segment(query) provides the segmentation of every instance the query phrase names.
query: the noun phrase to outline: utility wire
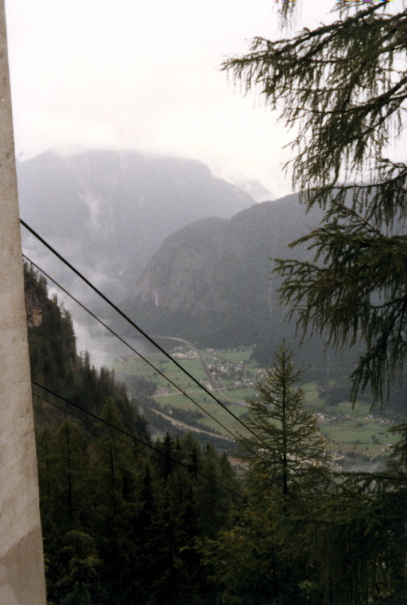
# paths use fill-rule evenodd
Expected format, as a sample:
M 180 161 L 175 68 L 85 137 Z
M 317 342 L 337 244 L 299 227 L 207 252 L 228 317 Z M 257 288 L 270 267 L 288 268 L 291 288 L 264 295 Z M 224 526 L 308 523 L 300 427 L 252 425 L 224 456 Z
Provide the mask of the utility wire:
M 57 398 L 67 404 L 75 408 L 88 415 L 92 418 L 105 425 L 141 444 L 171 461 L 191 471 L 191 466 L 181 461 L 174 458 L 157 448 L 124 429 L 118 427 L 113 424 L 60 395 L 34 380 L 30 380 L 33 385 L 42 389 L 47 393 Z M 209 477 L 203 473 L 197 470 L 195 473 L 207 481 L 241 498 L 243 497 L 241 494 Z M 88 424 L 91 424 L 78 416 L 65 410 L 53 402 L 35 393 L 34 394 L 35 396 L 52 405 L 53 405 L 62 411 L 71 415 Z M 120 441 L 125 442 L 125 441 L 105 430 L 100 427 L 95 427 L 99 430 Z
M 229 429 L 195 400 L 181 387 L 176 384 L 172 379 L 168 377 L 150 361 L 118 334 L 105 323 L 88 308 L 47 273 L 38 265 L 32 261 L 29 257 L 23 254 L 23 257 L 42 273 L 45 277 L 55 284 L 55 285 L 75 302 L 112 334 L 117 338 L 132 351 L 135 353 L 156 372 L 165 379 L 203 412 L 218 424 L 232 436 L 234 440 L 238 440 L 238 437 Z
M 117 440 L 123 443 L 128 445 L 128 441 L 117 436 L 100 427 L 95 425 L 91 420 L 86 420 L 81 416 L 65 409 L 65 408 L 46 398 L 33 391 L 33 395 L 34 397 L 43 401 L 48 404 L 53 406 L 59 410 L 65 415 L 69 415 L 92 428 L 96 428 L 99 432 L 104 433 Z
M 114 303 L 85 277 L 82 273 L 71 264 L 32 228 L 24 221 L 20 217 L 20 223 L 58 258 L 67 266 L 109 305 L 134 328 L 170 360 L 186 375 L 230 415 L 266 447 L 267 445 L 258 435 L 228 408 L 203 385 L 187 370 L 179 363 L 162 347 L 130 318 Z

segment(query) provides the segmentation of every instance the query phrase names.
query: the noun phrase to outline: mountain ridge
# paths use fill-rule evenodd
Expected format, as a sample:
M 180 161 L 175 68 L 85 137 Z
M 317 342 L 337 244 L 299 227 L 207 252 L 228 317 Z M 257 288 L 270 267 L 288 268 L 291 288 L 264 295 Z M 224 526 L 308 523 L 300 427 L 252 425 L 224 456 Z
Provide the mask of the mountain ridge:
M 70 260 L 90 276 L 94 275 L 121 296 L 127 288 L 134 286 L 146 265 L 168 235 L 192 221 L 212 215 L 226 217 L 255 203 L 251 196 L 236 186 L 214 177 L 206 165 L 196 160 L 165 157 L 148 157 L 138 152 L 122 151 L 88 151 L 68 157 L 59 156 L 51 151 L 17 164 L 21 216 L 41 235 L 61 251 L 69 250 Z M 123 289 L 123 279 L 128 284 Z
M 247 345 L 263 345 L 266 341 L 277 343 L 284 337 L 294 340 L 294 327 L 283 323 L 287 310 L 280 305 L 278 296 L 279 278 L 271 275 L 272 265 L 271 258 L 292 256 L 306 258 L 308 253 L 303 245 L 293 252 L 288 249 L 289 243 L 305 234 L 310 226 L 316 226 L 322 218 L 322 210 L 315 208 L 307 213 L 305 207 L 299 203 L 297 195 L 290 195 L 275 201 L 256 204 L 227 219 L 207 219 L 190 224 L 168 237 L 149 263 L 137 284 L 133 296 L 127 300 L 127 308 L 146 329 L 170 336 L 181 336 L 201 346 L 225 347 Z

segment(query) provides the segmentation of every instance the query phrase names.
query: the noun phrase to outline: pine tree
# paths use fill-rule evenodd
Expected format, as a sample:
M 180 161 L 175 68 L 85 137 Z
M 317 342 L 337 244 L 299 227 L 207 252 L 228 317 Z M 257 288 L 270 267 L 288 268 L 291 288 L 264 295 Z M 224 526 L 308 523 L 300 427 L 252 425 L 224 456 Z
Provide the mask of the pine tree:
M 223 587 L 223 598 L 225 603 L 248 604 L 266 603 L 285 604 L 317 603 L 319 598 L 317 568 L 310 567 L 311 549 L 310 531 L 315 527 L 315 507 L 328 492 L 331 482 L 328 470 L 325 442 L 318 430 L 314 413 L 304 409 L 304 394 L 297 386 L 302 373 L 296 370 L 292 361 L 292 353 L 283 345 L 277 352 L 274 365 L 258 384 L 258 397 L 250 400 L 250 411 L 244 422 L 257 436 L 242 437 L 239 443 L 243 458 L 250 464 L 246 474 L 247 504 L 243 507 L 237 524 L 230 530 L 223 530 L 216 540 L 206 541 L 203 548 L 208 560 L 213 566 L 215 575 Z
M 44 429 L 37 435 L 37 449 L 39 469 L 41 515 L 45 555 L 47 563 L 47 590 L 50 601 L 61 599 L 66 593 L 67 585 L 61 586 L 61 580 L 68 574 L 65 548 L 67 536 L 73 531 L 81 531 L 83 519 L 87 516 L 91 501 L 88 491 L 89 481 L 89 460 L 86 436 L 77 424 L 66 420 L 56 426 Z
M 98 600 L 103 592 L 100 581 L 100 576 L 99 572 L 101 563 L 96 551 L 96 544 L 92 537 L 80 530 L 72 530 L 66 534 L 64 541 L 63 553 L 65 561 L 64 569 L 65 575 L 58 581 L 57 586 L 61 594 L 66 594 L 61 600 L 61 605 L 92 605 L 92 597 Z
M 198 524 L 200 535 L 215 537 L 220 530 L 230 526 L 232 511 L 233 513 L 233 500 L 228 492 L 221 485 L 236 487 L 230 479 L 230 465 L 228 465 L 228 469 L 225 473 L 224 465 L 219 464 L 219 458 L 215 450 L 211 444 L 207 443 L 202 458 L 202 474 L 206 479 L 199 478 L 196 484 L 195 494 L 198 510 Z
M 250 476 L 252 481 L 260 481 L 278 491 L 286 505 L 298 494 L 310 494 L 314 488 L 318 490 L 328 459 L 325 440 L 318 430 L 316 416 L 312 411 L 304 409 L 304 393 L 297 385 L 303 373 L 295 368 L 292 358 L 292 353 L 283 345 L 277 351 L 273 367 L 265 372 L 264 378 L 257 385 L 258 396 L 248 400 L 250 411 L 245 423 L 258 437 L 251 436 L 243 437 L 240 441 L 243 457 L 250 462 Z
M 402 134 L 407 103 L 407 10 L 404 5 L 388 2 L 351 2 L 341 0 L 332 4 L 340 16 L 332 23 L 301 31 L 290 38 L 273 41 L 257 37 L 253 42 L 251 52 L 242 57 L 229 60 L 224 66 L 248 89 L 259 87 L 264 98 L 272 109 L 278 109 L 287 127 L 295 126 L 297 134 L 292 146 L 295 156 L 292 162 L 294 187 L 300 189 L 302 199 L 309 207 L 316 203 L 326 210 L 322 226 L 311 231 L 302 241 L 308 245 L 311 259 L 307 262 L 281 260 L 277 262 L 277 271 L 285 280 L 281 290 L 283 303 L 290 305 L 304 330 L 328 336 L 329 342 L 338 346 L 348 346 L 360 341 L 365 346 L 352 377 L 354 399 L 360 389 L 370 385 L 377 401 L 381 402 L 389 386 L 401 373 L 407 358 L 407 341 L 405 334 L 407 315 L 407 239 L 402 229 L 407 217 L 407 163 L 389 159 L 389 144 Z M 297 2 L 281 2 L 284 14 L 294 11 Z
M 133 448 L 130 440 L 117 432 L 116 427 L 120 430 L 124 428 L 120 415 L 113 400 L 108 399 L 102 411 L 102 419 L 112 426 L 101 425 L 104 431 L 94 441 L 94 453 L 92 463 L 92 475 L 88 486 L 92 494 L 92 507 L 89 513 L 90 532 L 95 539 L 99 555 L 103 561 L 103 579 L 107 596 L 107 602 L 114 602 L 118 605 L 127 604 L 137 580 L 134 576 L 138 545 L 135 539 L 135 527 L 138 515 L 138 487 L 141 472 L 138 468 L 138 451 Z
M 404 4 L 387 2 L 349 2 L 341 0 L 334 5 L 339 17 L 331 23 L 302 31 L 290 37 L 275 41 L 256 37 L 249 53 L 224 64 L 248 90 L 258 87 L 270 108 L 278 110 L 287 127 L 295 126 L 297 135 L 293 142 L 293 185 L 301 191 L 300 198 L 309 208 L 318 203 L 324 211 L 323 223 L 297 242 L 308 246 L 308 261 L 276 260 L 276 271 L 284 280 L 280 291 L 282 300 L 305 333 L 327 336 L 327 342 L 340 348 L 362 343 L 363 349 L 352 376 L 352 396 L 355 402 L 359 391 L 371 386 L 375 402 L 382 403 L 395 380 L 403 377 L 407 355 L 406 323 L 407 319 L 407 238 L 404 231 L 407 212 L 407 165 L 405 161 L 390 159 L 389 145 L 401 135 L 407 100 L 407 11 Z M 401 504 L 405 498 L 402 469 L 407 430 L 404 424 L 403 437 L 397 449 L 399 468 L 386 476 L 364 477 L 357 475 L 335 487 L 316 512 L 317 544 L 312 548 L 314 565 L 320 568 L 318 583 L 322 587 L 324 602 L 340 605 L 366 603 L 375 598 L 381 602 L 402 603 L 405 599 L 405 518 Z M 285 18 L 295 9 L 296 2 L 282 2 L 282 11 Z

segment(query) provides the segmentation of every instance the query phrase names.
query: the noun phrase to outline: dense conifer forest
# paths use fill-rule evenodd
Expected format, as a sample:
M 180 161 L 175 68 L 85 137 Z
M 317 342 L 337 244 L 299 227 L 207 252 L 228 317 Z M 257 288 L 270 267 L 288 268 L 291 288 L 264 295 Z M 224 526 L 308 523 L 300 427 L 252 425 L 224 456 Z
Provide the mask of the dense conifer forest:
M 48 603 L 57 605 L 157 603 L 212 603 L 216 601 L 210 567 L 204 567 L 197 545 L 199 540 L 216 537 L 220 529 L 231 528 L 239 495 L 237 481 L 225 454 L 217 453 L 211 445 L 202 448 L 190 433 L 181 438 L 167 434 L 153 444 L 146 422 L 137 411 L 137 405 L 149 406 L 146 384 L 140 383 L 141 396 L 130 402 L 124 385 L 117 382 L 112 372 L 105 368 L 98 370 L 91 365 L 89 355 L 78 356 L 71 317 L 54 298 L 49 298 L 46 283 L 32 268 L 25 267 L 25 281 L 32 379 L 50 390 L 34 387 L 41 507 L 46 564 Z M 94 415 L 89 416 L 48 392 L 53 392 Z
M 404 503 L 407 490 L 406 459 L 406 426 L 399 427 L 401 439 L 381 472 L 341 472 L 333 467 L 312 412 L 303 409 L 304 395 L 295 386 L 301 375 L 295 368 L 291 353 L 283 345 L 276 354 L 274 366 L 263 377 L 246 419 L 252 432 L 240 438 L 241 468 L 236 475 L 225 453 L 199 444 L 190 433 L 174 437 L 168 433 L 154 442 L 137 406 L 148 407 L 149 388 L 140 383 L 140 395 L 132 400 L 110 370 L 93 368 L 88 354 L 78 355 L 71 316 L 55 298 L 49 298 L 46 282 L 33 269 L 25 267 L 28 330 L 33 381 L 49 390 L 34 386 L 41 507 L 49 605 L 362 605 L 383 603 L 400 605 L 406 601 L 407 510 Z

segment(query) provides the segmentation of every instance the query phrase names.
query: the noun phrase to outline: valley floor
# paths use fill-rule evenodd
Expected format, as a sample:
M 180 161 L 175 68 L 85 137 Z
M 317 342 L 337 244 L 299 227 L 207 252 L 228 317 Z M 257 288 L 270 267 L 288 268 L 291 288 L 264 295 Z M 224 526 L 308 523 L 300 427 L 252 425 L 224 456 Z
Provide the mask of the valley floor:
M 317 415 L 321 431 L 327 438 L 335 460 L 362 458 L 366 461 L 376 461 L 384 458 L 398 438 L 387 430 L 400 419 L 376 410 L 372 411 L 369 401 L 358 401 L 354 407 L 344 396 L 344 372 L 333 372 L 328 381 L 324 370 L 321 376 L 300 385 L 305 392 L 306 406 L 314 410 Z M 153 397 L 154 413 L 167 420 L 170 425 L 215 437 L 220 435 L 225 438 L 231 436 L 216 422 L 218 421 L 234 432 L 241 429 L 238 423 L 206 393 L 202 391 L 182 372 L 160 353 L 151 356 L 154 364 L 169 378 L 183 389 L 214 418 L 210 418 L 198 409 L 196 405 L 150 368 L 139 358 L 121 358 L 112 363 L 117 374 L 126 381 L 130 378 L 140 376 L 154 382 L 156 387 Z M 239 418 L 244 417 L 249 405 L 246 400 L 255 395 L 257 381 L 261 378 L 263 371 L 252 358 L 252 350 L 243 348 L 222 350 L 212 349 L 198 350 L 185 340 L 173 339 L 172 355 L 183 367 L 199 381 Z

